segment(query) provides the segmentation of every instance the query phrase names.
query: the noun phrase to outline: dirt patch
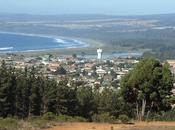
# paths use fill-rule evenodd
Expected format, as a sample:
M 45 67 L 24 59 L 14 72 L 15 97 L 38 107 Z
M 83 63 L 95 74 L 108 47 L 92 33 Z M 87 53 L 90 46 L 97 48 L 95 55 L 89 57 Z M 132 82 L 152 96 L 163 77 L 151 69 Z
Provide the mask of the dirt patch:
M 57 124 L 59 125 L 53 128 L 47 130 L 175 130 L 175 122 L 137 122 L 133 125 L 116 124 L 99 123 L 65 123 Z

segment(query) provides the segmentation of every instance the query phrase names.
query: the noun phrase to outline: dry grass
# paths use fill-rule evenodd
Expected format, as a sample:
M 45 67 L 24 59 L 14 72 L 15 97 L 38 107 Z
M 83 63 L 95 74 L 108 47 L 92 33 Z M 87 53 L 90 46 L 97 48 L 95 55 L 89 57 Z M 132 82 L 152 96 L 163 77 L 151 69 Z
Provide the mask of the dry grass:
M 116 124 L 94 123 L 67 123 L 57 124 L 59 125 L 53 128 L 47 130 L 175 130 L 175 122 L 137 122 L 133 125 Z

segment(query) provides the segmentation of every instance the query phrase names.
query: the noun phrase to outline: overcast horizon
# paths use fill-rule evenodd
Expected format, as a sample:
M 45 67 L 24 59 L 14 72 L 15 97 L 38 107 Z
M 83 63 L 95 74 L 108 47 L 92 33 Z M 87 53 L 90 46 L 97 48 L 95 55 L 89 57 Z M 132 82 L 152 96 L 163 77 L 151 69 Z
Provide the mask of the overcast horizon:
M 153 0 L 155 1 L 149 0 L 145 1 L 135 0 L 130 1 L 128 0 L 107 0 L 109 1 L 103 0 L 72 0 L 70 3 L 70 0 L 66 0 L 62 1 L 58 0 L 32 0 L 28 1 L 20 0 L 0 0 L 0 13 L 4 13 L 25 14 L 30 14 L 47 15 L 51 15 L 72 14 L 95 14 L 116 15 L 143 15 L 158 14 L 162 14 L 175 13 L 175 9 L 174 4 L 175 6 L 175 1 L 173 0 L 159 1 L 161 0 Z

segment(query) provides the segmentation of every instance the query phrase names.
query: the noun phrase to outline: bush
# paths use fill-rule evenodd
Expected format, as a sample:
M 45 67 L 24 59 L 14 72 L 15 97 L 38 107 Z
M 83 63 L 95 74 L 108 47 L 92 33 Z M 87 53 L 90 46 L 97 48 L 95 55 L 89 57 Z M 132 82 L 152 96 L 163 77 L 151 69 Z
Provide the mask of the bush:
M 69 116 L 65 115 L 60 115 L 57 117 L 57 121 L 64 122 L 86 122 L 87 120 L 85 118 L 76 116 L 74 117 Z
M 82 117 L 76 116 L 74 117 L 75 121 L 80 122 L 86 122 L 88 120 Z
M 115 121 L 115 118 L 108 113 L 104 113 L 100 114 L 96 114 L 92 116 L 92 121 L 97 122 L 107 122 L 111 123 Z
M 74 119 L 72 117 L 65 115 L 60 115 L 57 117 L 57 121 L 64 122 L 72 121 Z
M 47 120 L 47 118 L 45 119 L 42 117 L 30 117 L 27 121 L 31 123 L 29 124 L 33 125 L 31 126 L 35 128 L 39 128 L 43 129 L 52 127 L 54 124 L 54 122 L 52 121 Z
M 46 128 L 49 128 L 53 125 L 47 122 L 49 121 L 39 118 L 37 119 L 36 119 L 32 122 L 31 123 L 33 127 L 38 128 L 44 128 L 42 129 Z
M 169 111 L 165 112 L 164 112 L 160 115 L 155 116 L 154 119 L 158 121 L 175 121 L 175 108 Z
M 129 123 L 129 121 L 130 121 L 128 116 L 126 115 L 119 115 L 118 119 L 122 122 L 120 123 Z
M 0 118 L 0 130 L 18 130 L 19 127 L 18 120 L 10 118 L 5 118 L 7 119 Z
M 47 112 L 49 113 L 45 113 L 42 118 L 45 120 L 49 120 L 50 121 L 51 120 L 52 121 L 56 120 L 56 116 L 51 112 Z

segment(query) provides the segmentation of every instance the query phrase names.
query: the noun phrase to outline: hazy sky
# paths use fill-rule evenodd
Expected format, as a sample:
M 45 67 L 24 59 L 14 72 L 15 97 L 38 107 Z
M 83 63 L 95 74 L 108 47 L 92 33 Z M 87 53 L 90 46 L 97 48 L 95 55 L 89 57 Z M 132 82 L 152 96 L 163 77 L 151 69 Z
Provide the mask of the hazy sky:
M 120 15 L 141 14 L 154 14 L 171 13 L 175 13 L 175 0 L 0 0 L 0 12 L 13 13 L 19 13 L 40 14 L 85 14 L 83 13 L 90 14 L 105 14 Z

